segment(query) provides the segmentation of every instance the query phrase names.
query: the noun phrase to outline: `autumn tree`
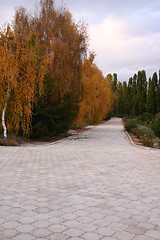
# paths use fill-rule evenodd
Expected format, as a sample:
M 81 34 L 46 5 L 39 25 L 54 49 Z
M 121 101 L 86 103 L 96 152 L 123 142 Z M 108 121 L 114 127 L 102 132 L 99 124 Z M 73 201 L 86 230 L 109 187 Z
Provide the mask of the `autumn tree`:
M 13 32 L 9 26 L 1 32 L 0 41 L 0 57 L 1 61 L 0 70 L 0 78 L 1 85 L 0 92 L 1 100 L 0 107 L 0 111 L 2 114 L 2 124 L 4 132 L 4 137 L 7 138 L 7 128 L 9 132 L 13 132 L 18 133 L 19 129 L 21 128 L 24 135 L 28 135 L 30 131 L 31 122 L 32 116 L 32 109 L 36 94 L 37 94 L 38 90 L 40 94 L 43 89 L 43 79 L 45 71 L 45 65 L 41 56 L 40 52 L 38 48 L 36 36 L 32 33 L 26 33 L 22 32 L 15 28 Z
M 44 83 L 44 93 L 41 99 L 39 99 L 38 104 L 35 106 L 33 120 L 33 135 L 38 137 L 38 135 L 42 133 L 42 135 L 54 134 L 69 129 L 77 113 L 80 100 L 82 96 L 82 84 L 81 80 L 82 68 L 82 62 L 86 54 L 87 46 L 87 40 L 86 27 L 82 24 L 75 24 L 69 11 L 62 7 L 62 9 L 56 9 L 52 0 L 42 0 L 40 3 L 40 11 L 32 20 L 31 28 L 36 31 L 43 53 L 49 55 L 54 55 L 54 57 L 48 68 L 48 72 L 45 76 Z M 44 129 L 44 133 L 40 132 L 40 130 Z
M 78 114 L 78 116 L 76 120 L 75 125 L 85 125 L 88 123 L 96 123 L 101 121 L 105 118 L 106 114 L 110 111 L 111 107 L 112 99 L 113 96 L 109 79 L 103 77 L 102 73 L 94 63 L 94 54 L 90 54 L 89 58 L 84 60 L 82 71 L 83 94 L 82 103 L 81 101 L 80 108 Z

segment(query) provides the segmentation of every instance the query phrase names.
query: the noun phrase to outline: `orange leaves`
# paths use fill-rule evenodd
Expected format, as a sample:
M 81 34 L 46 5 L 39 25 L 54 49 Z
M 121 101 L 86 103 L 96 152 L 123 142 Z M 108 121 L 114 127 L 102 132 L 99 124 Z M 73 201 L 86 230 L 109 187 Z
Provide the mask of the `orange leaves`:
M 109 82 L 108 79 L 104 78 L 101 72 L 93 62 L 94 58 L 94 54 L 91 54 L 88 60 L 86 58 L 83 64 L 82 71 L 83 92 L 84 92 L 82 101 L 80 107 L 77 119 L 75 124 L 78 125 L 83 125 L 89 123 L 96 123 L 102 121 L 106 115 L 110 110 L 112 101 L 111 102 L 112 96 L 112 92 L 110 84 L 110 80 Z
M 1 62 L 0 69 L 0 81 L 1 85 L 0 92 L 1 99 L 0 104 L 0 112 L 2 112 L 5 103 L 7 99 L 7 89 L 9 86 L 10 92 L 10 97 L 7 108 L 7 127 L 10 133 L 13 131 L 17 133 L 21 127 L 24 134 L 28 135 L 30 131 L 31 120 L 33 103 L 35 100 L 37 92 L 37 85 L 39 85 L 41 91 L 43 88 L 43 80 L 45 72 L 41 57 L 39 56 L 37 40 L 32 34 L 22 36 L 22 33 L 16 32 L 17 27 L 12 35 L 15 36 L 11 38 L 7 36 L 9 36 L 8 29 L 4 35 L 1 31 L 0 58 Z

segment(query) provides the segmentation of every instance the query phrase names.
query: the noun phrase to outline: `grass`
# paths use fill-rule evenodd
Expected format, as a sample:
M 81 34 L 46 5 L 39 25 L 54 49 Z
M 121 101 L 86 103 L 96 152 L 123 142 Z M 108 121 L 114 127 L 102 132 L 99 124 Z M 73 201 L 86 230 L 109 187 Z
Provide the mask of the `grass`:
M 148 126 L 141 124 L 137 122 L 137 128 L 143 132 L 148 136 L 153 136 L 154 138 L 154 134 L 150 126 Z
M 135 119 L 131 118 L 129 119 L 125 119 L 124 122 L 126 130 L 126 131 L 131 132 L 131 133 L 135 135 L 144 146 L 155 148 L 160 148 L 160 138 L 156 137 L 150 125 L 145 123 L 143 125 L 142 121 L 141 123 Z M 128 131 L 127 126 L 128 123 L 130 127 L 131 127 L 130 131 Z M 132 127 L 133 124 L 131 124 L 134 120 L 136 127 Z

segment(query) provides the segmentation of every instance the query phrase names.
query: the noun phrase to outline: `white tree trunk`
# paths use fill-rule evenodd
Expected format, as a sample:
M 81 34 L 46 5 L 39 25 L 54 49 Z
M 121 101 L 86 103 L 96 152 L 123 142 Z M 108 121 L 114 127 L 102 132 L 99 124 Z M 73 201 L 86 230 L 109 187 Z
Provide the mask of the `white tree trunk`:
M 4 108 L 2 112 L 2 123 L 4 135 L 4 138 L 7 138 L 7 129 L 5 121 L 5 115 L 7 107 L 8 101 L 10 97 L 10 89 L 8 85 L 7 96 L 7 97 Z

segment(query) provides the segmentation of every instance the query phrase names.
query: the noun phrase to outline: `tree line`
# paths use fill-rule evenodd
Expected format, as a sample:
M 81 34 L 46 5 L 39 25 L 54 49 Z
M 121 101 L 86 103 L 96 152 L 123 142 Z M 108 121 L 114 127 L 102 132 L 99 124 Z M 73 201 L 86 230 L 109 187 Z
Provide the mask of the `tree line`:
M 46 136 L 52 136 L 55 134 L 66 131 L 72 127 L 82 126 L 89 123 L 95 123 L 100 121 L 105 118 L 111 107 L 113 99 L 110 78 L 104 77 L 102 73 L 94 63 L 94 54 L 88 54 L 88 39 L 86 27 L 83 23 L 79 24 L 75 23 L 70 12 L 64 7 L 56 8 L 53 0 L 41 0 L 39 5 L 34 12 L 34 14 L 28 13 L 26 9 L 21 7 L 16 10 L 13 23 L 1 28 L 0 35 L 0 114 L 1 118 L 0 125 L 0 130 L 6 138 L 8 133 L 13 133 L 17 135 L 23 135 L 38 138 Z
M 112 114 L 116 116 L 137 116 L 142 114 L 146 112 L 154 115 L 159 112 L 160 112 L 160 73 L 159 71 L 159 75 L 155 72 L 152 77 L 151 77 L 147 80 L 145 69 L 141 71 L 138 71 L 133 77 L 129 78 L 128 82 L 124 81 L 123 83 L 117 80 L 117 73 L 113 74 L 113 78 L 112 76 L 110 76 L 111 82 L 111 87 L 114 93 L 114 101 L 112 110 Z

